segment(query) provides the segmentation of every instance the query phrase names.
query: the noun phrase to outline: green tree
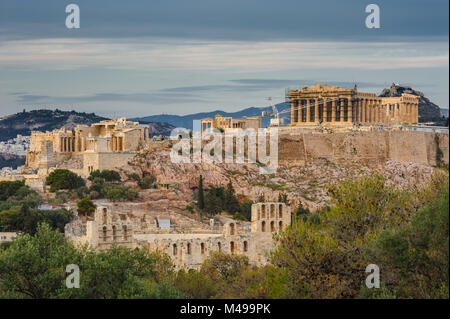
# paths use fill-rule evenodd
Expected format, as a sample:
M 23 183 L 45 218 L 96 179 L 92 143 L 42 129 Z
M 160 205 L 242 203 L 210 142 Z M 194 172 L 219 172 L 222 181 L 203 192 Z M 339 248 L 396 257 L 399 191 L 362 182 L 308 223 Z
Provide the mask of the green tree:
M 8 200 L 7 199 L 12 196 L 15 196 L 18 191 L 23 187 L 25 186 L 25 182 L 23 181 L 1 181 L 0 184 L 0 201 Z
M 246 200 L 240 204 L 240 211 L 242 215 L 245 219 L 245 220 L 250 221 L 251 219 L 251 208 L 253 204 L 253 201 L 249 200 Z
M 383 278 L 389 279 L 388 283 L 384 281 L 385 292 L 401 298 L 449 298 L 449 204 L 449 189 L 448 180 L 440 190 L 436 199 L 431 203 L 423 207 L 416 212 L 407 226 L 399 230 L 389 229 L 384 230 L 378 238 L 371 255 L 375 261 L 383 270 Z M 377 297 L 381 292 L 369 293 L 363 290 L 363 296 Z
M 235 191 L 232 184 L 231 179 L 227 185 L 224 196 L 224 204 L 223 209 L 232 214 L 237 213 L 235 212 L 240 212 L 240 205 L 235 195 Z
M 92 181 L 96 178 L 101 178 L 105 180 L 107 182 L 119 182 L 121 181 L 121 177 L 119 173 L 117 171 L 113 170 L 105 170 L 99 171 L 101 170 L 96 170 L 92 172 L 88 178 L 91 182 Z
M 27 234 L 17 237 L 8 249 L 0 253 L 0 288 L 8 293 L 12 297 L 41 298 L 49 298 L 56 297 L 63 286 L 66 276 L 65 267 L 70 264 L 79 264 L 80 257 L 75 248 L 70 244 L 66 240 L 59 232 L 51 230 L 48 225 L 43 224 L 38 227 L 37 232 L 34 236 Z
M 224 192 L 225 192 L 223 187 L 210 187 L 206 192 L 205 201 L 205 205 L 204 210 L 211 215 L 213 215 L 219 213 L 223 211 L 224 205 Z
M 292 216 L 294 218 L 302 218 L 305 220 L 309 217 L 311 213 L 309 209 L 307 207 L 306 210 L 303 206 L 302 202 L 300 200 L 299 205 Z
M 13 231 L 27 233 L 33 235 L 36 233 L 38 224 L 44 222 L 45 222 L 52 228 L 62 233 L 64 230 L 65 225 L 73 219 L 73 212 L 65 209 L 53 210 L 39 210 L 31 208 L 25 204 L 20 207 L 20 208 L 8 210 L 0 212 L 0 229 L 7 231 Z
M 10 210 L 5 210 L 0 212 L 0 230 L 5 232 L 18 230 L 21 224 L 20 213 L 21 212 L 17 209 L 8 209 Z
M 72 190 L 76 189 L 85 185 L 84 181 L 81 177 L 74 173 L 69 170 L 63 169 L 56 169 L 48 175 L 46 179 L 47 184 L 50 185 L 50 191 L 55 192 L 62 189 L 67 190 Z
M 132 250 L 122 247 L 112 247 L 109 251 L 96 252 L 85 248 L 77 249 L 68 242 L 64 236 L 58 232 L 50 229 L 46 223 L 39 225 L 37 232 L 34 236 L 27 234 L 18 236 L 6 250 L 0 252 L 0 289 L 7 297 L 16 298 L 156 298 L 181 298 L 185 296 L 177 290 L 166 273 L 164 278 L 160 277 L 161 268 L 167 269 L 167 259 L 156 253 L 150 253 L 145 250 Z M 68 264 L 77 264 L 80 269 L 80 289 L 68 289 L 65 285 L 66 274 L 65 269 Z
M 77 202 L 77 209 L 78 213 L 87 214 L 95 212 L 96 206 L 89 198 L 84 198 Z
M 111 184 L 106 184 L 102 190 L 102 192 L 106 198 L 112 201 L 126 201 L 124 200 L 130 201 L 138 197 L 138 193 L 128 186 L 117 185 Z
M 396 189 L 394 185 L 389 185 L 383 177 L 374 174 L 355 180 L 346 180 L 329 188 L 329 193 L 331 197 L 331 204 L 330 208 L 320 213 L 320 223 L 313 222 L 310 218 L 294 218 L 292 225 L 276 236 L 276 240 L 279 244 L 271 257 L 274 264 L 282 268 L 288 276 L 288 290 L 297 298 L 353 298 L 358 295 L 365 275 L 364 270 L 367 265 L 373 262 L 365 252 L 374 242 L 383 229 L 406 224 L 418 203 L 415 199 L 420 196 L 407 190 Z
M 199 179 L 198 194 L 198 206 L 200 210 L 204 209 L 205 206 L 204 201 L 204 195 L 203 182 L 203 178 L 201 174 Z
M 156 181 L 156 177 L 153 175 L 149 175 L 144 177 L 137 182 L 139 187 L 142 189 L 148 189 L 154 186 L 154 185 Z

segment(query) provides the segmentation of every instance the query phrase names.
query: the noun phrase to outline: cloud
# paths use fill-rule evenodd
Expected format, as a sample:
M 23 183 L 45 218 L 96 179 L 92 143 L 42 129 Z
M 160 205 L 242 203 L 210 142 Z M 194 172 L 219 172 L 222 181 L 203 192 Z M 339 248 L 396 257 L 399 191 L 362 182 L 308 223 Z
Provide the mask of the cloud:
M 163 89 L 162 92 L 172 92 L 176 93 L 181 92 L 199 93 L 223 91 L 224 92 L 238 92 L 261 91 L 269 89 L 282 89 L 290 87 L 300 87 L 313 85 L 317 83 L 343 87 L 353 87 L 355 82 L 337 81 L 311 80 L 297 80 L 275 79 L 236 79 L 228 81 L 233 84 L 213 85 L 194 86 L 176 87 Z M 382 86 L 384 83 L 358 82 L 358 87 L 367 87 Z
M 186 103 L 205 102 L 205 99 L 202 99 L 191 94 L 165 94 L 161 92 L 157 92 L 155 93 L 133 93 L 129 94 L 109 93 L 98 93 L 90 95 L 70 96 L 54 96 L 42 95 L 22 94 L 16 95 L 16 102 L 22 104 L 39 104 L 43 105 L 50 104 L 75 104 L 91 102 L 112 102 L 110 101 L 119 102 L 134 102 L 148 104 L 146 103 L 170 104 L 180 102 Z
M 354 82 L 336 81 L 296 80 L 270 79 L 235 79 L 227 82 L 232 84 L 214 85 L 191 86 L 166 88 L 152 92 L 122 93 L 97 93 L 88 95 L 70 96 L 60 96 L 38 95 L 19 92 L 9 93 L 15 98 L 17 103 L 22 104 L 75 104 L 91 102 L 108 102 L 112 101 L 117 102 L 121 101 L 126 102 L 161 104 L 188 103 L 203 103 L 212 102 L 210 95 L 221 92 L 254 92 L 278 89 L 283 89 L 289 87 L 299 87 L 311 85 L 319 83 L 344 87 L 353 87 Z M 371 87 L 382 86 L 382 83 L 359 82 L 358 87 Z
M 84 68 L 99 68 L 119 70 L 230 70 L 236 73 L 294 69 L 334 69 L 341 68 L 376 70 L 385 69 L 447 67 L 449 58 L 447 42 L 409 42 L 401 43 L 379 42 L 367 43 L 345 42 L 236 42 L 196 41 L 167 39 L 163 43 L 160 39 L 148 38 L 143 41 L 132 39 L 113 41 L 106 39 L 64 39 L 12 41 L 0 47 L 0 68 L 7 70 L 74 70 Z

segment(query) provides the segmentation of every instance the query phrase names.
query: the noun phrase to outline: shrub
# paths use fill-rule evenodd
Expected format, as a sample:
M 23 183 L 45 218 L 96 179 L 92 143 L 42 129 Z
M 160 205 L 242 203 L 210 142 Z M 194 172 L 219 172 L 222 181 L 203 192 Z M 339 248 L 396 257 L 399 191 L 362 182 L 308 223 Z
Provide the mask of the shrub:
M 77 202 L 77 209 L 78 213 L 86 214 L 95 212 L 96 206 L 89 198 L 84 198 Z
M 140 181 L 141 177 L 136 173 L 129 173 L 131 174 L 127 174 L 128 178 L 129 178 L 137 182 Z
M 1 181 L 0 184 L 0 201 L 6 200 L 7 199 L 12 196 L 15 196 L 19 189 L 20 189 L 25 186 L 25 182 L 23 181 Z
M 81 177 L 74 173 L 68 170 L 64 169 L 56 169 L 47 176 L 46 181 L 47 185 L 50 185 L 50 191 L 55 192 L 62 189 L 68 190 L 72 190 L 77 189 L 85 185 L 84 181 Z
M 96 170 L 92 172 L 91 172 L 90 176 L 87 178 L 92 181 L 96 178 L 100 178 L 108 182 L 117 182 L 121 181 L 121 177 L 119 173 L 117 171 L 113 170 L 105 170 L 99 171 L 101 170 Z
M 150 176 L 145 176 L 145 177 L 137 181 L 139 187 L 142 189 L 148 189 L 154 186 L 154 184 L 156 181 L 156 177 L 153 175 L 148 175 Z
M 49 200 L 49 204 L 50 203 L 57 205 L 61 205 L 65 203 L 69 200 L 70 196 L 70 194 L 66 192 L 57 191 L 55 197 Z
M 138 193 L 135 191 L 130 187 L 118 185 L 108 185 L 104 187 L 103 192 L 104 193 L 106 198 L 112 201 L 121 201 L 128 200 L 130 201 L 138 197 Z
M 186 207 L 186 211 L 187 210 L 192 214 L 196 213 L 195 212 L 194 207 L 192 204 L 188 204 Z

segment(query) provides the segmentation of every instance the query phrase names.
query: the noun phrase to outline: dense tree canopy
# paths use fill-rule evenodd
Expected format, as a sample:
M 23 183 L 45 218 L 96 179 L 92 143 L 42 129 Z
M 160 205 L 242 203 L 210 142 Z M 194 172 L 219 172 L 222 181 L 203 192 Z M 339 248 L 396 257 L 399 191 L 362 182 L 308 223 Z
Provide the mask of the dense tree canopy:
M 39 211 L 23 203 L 17 206 L 11 205 L 13 199 L 25 198 L 33 194 L 22 185 L 8 195 L 6 209 L 0 213 L 0 225 L 26 232 L 6 247 L 0 248 L 0 297 L 21 298 L 290 298 L 448 298 L 449 270 L 449 184 L 447 171 L 437 170 L 427 185 L 403 189 L 389 183 L 382 177 L 376 174 L 338 183 L 328 189 L 331 200 L 328 207 L 312 213 L 300 207 L 291 225 L 275 236 L 278 247 L 270 254 L 271 263 L 263 267 L 251 265 L 247 257 L 211 252 L 198 270 L 175 270 L 168 255 L 113 247 L 109 251 L 95 252 L 84 247 L 76 248 L 64 238 L 61 232 L 71 212 Z M 375 263 L 381 268 L 381 289 L 369 289 L 364 286 L 366 265 Z M 65 268 L 69 263 L 80 266 L 81 280 L 79 289 L 66 289 L 65 284 Z M 213 188 L 217 202 L 224 203 L 231 192 L 228 188 Z M 206 192 L 205 207 L 207 200 L 210 189 Z
M 183 296 L 168 280 L 160 280 L 159 270 L 162 257 L 157 254 L 151 254 L 144 251 L 138 251 L 115 247 L 105 252 L 98 253 L 85 249 L 77 249 L 71 244 L 59 232 L 51 230 L 47 224 L 40 224 L 34 237 L 27 234 L 18 237 L 10 247 L 0 253 L 0 297 L 19 298 L 178 298 Z M 68 289 L 65 282 L 67 277 L 66 266 L 73 264 L 78 265 L 80 270 L 80 288 L 74 289 Z
M 96 170 L 92 172 L 88 178 L 91 182 L 92 181 L 96 178 L 101 178 L 107 182 L 119 182 L 121 181 L 121 177 L 119 173 L 117 171 L 111 170 L 105 170 L 99 171 L 101 170 Z
M 387 183 L 385 179 L 378 175 L 374 175 L 355 180 L 344 181 L 330 188 L 329 192 L 332 197 L 332 206 L 318 213 L 318 218 L 315 223 L 309 218 L 295 218 L 292 226 L 287 228 L 277 238 L 279 245 L 272 257 L 273 263 L 285 272 L 289 279 L 286 286 L 292 297 L 303 298 L 351 298 L 368 296 L 366 290 L 361 290 L 365 277 L 365 266 L 376 262 L 385 274 L 385 282 L 390 282 L 399 271 L 396 284 L 402 286 L 401 280 L 421 278 L 429 283 L 434 282 L 430 287 L 416 286 L 418 290 L 425 288 L 426 293 L 421 296 L 448 296 L 448 290 L 442 291 L 441 287 L 448 281 L 448 174 L 440 171 L 433 178 L 429 185 L 423 189 L 401 190 Z M 410 267 L 408 273 L 401 274 L 400 265 Z M 409 297 L 410 293 L 397 294 L 398 297 Z M 378 254 L 368 253 L 375 247 Z M 424 205 L 433 207 L 416 210 Z M 416 271 L 421 264 L 422 273 Z M 444 196 L 436 198 L 436 192 Z M 405 291 L 397 287 L 394 291 Z M 434 278 L 428 278 L 434 271 Z M 445 211 L 436 207 L 446 207 Z M 417 276 L 412 276 L 413 271 Z M 392 269 L 389 275 L 388 269 Z
M 56 169 L 48 175 L 46 179 L 46 183 L 50 186 L 50 191 L 55 192 L 58 190 L 74 190 L 85 185 L 84 179 L 69 170 L 63 169 Z
M 77 212 L 83 214 L 92 213 L 95 211 L 96 207 L 96 205 L 88 198 L 84 198 L 77 202 Z

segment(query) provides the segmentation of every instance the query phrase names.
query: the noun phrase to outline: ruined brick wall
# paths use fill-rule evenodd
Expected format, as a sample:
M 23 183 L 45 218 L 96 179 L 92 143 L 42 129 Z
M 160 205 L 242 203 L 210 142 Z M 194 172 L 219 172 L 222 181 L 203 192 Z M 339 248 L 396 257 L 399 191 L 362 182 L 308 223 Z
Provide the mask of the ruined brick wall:
M 290 208 L 283 203 L 254 204 L 252 217 L 254 223 L 267 222 L 267 227 L 263 230 L 251 227 L 249 222 L 236 221 L 229 218 L 220 227 L 210 226 L 201 222 L 173 212 L 156 212 L 136 210 L 132 207 L 124 207 L 113 205 L 106 205 L 98 206 L 94 214 L 87 216 L 78 217 L 65 226 L 65 236 L 76 245 L 88 244 L 92 248 L 98 250 L 109 249 L 114 244 L 133 249 L 142 248 L 151 251 L 159 250 L 170 256 L 176 267 L 198 268 L 212 252 L 219 252 L 246 255 L 252 264 L 263 265 L 267 262 L 267 254 L 274 246 L 272 238 L 273 233 L 290 224 Z M 157 228 L 155 222 L 156 216 L 170 218 L 172 226 L 168 229 Z M 260 205 L 265 205 L 267 212 L 263 218 Z

